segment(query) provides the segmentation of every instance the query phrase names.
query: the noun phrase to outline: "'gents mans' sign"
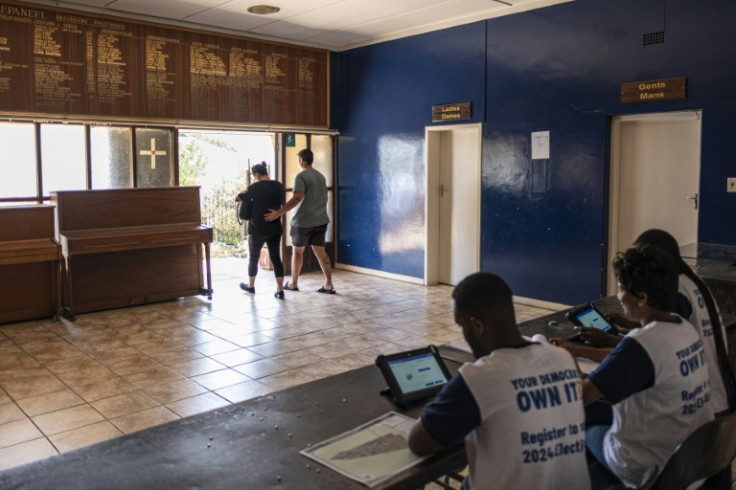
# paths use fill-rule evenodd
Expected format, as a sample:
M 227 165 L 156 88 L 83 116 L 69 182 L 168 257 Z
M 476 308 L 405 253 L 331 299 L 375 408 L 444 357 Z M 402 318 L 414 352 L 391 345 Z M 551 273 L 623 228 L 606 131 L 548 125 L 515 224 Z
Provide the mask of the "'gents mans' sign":
M 432 106 L 432 122 L 440 122 L 470 119 L 472 116 L 472 109 L 471 102 L 461 102 L 463 103 L 458 103 Z
M 621 86 L 621 103 L 623 104 L 667 100 L 686 99 L 686 91 L 687 77 L 678 78 L 622 83 Z

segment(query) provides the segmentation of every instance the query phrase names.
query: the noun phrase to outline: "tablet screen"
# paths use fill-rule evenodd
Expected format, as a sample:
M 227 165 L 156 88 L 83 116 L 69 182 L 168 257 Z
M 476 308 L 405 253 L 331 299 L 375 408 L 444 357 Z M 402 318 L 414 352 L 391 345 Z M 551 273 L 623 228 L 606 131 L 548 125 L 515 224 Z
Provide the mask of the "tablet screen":
M 601 330 L 605 332 L 609 331 L 613 328 L 598 311 L 593 307 L 591 306 L 575 314 L 576 317 L 582 326 L 593 327 Z
M 402 393 L 406 394 L 434 387 L 445 384 L 448 380 L 432 352 L 426 352 L 414 356 L 392 360 L 387 363 Z

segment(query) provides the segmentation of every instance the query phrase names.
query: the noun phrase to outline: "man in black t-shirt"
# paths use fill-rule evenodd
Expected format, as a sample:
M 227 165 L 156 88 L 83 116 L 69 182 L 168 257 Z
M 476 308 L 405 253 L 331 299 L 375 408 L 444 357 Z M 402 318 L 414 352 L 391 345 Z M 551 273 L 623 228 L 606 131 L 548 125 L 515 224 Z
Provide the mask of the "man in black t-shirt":
M 249 283 L 240 283 L 240 288 L 251 294 L 255 294 L 254 284 L 258 269 L 258 263 L 264 242 L 267 246 L 277 283 L 277 290 L 274 296 L 279 299 L 284 299 L 283 284 L 284 270 L 280 255 L 282 228 L 280 220 L 270 221 L 264 220 L 264 215 L 271 210 L 279 209 L 285 201 L 285 191 L 283 186 L 279 181 L 269 179 L 267 165 L 263 162 L 253 166 L 251 171 L 256 182 L 250 185 L 246 192 L 240 193 L 236 198 L 236 202 L 242 202 L 241 206 L 250 206 L 251 210 L 247 233 L 249 237 L 249 262 L 248 267 Z

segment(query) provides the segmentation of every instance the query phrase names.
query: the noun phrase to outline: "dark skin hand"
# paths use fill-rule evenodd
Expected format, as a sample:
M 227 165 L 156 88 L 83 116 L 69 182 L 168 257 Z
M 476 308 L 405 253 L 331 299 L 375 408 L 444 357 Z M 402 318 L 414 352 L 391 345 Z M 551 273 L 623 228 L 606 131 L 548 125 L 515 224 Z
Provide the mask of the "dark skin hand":
M 620 342 L 621 338 L 619 336 L 606 333 L 599 329 L 591 327 L 576 327 L 580 335 L 580 338 L 587 344 L 594 347 L 615 347 Z
M 613 313 L 605 315 L 606 320 L 613 324 L 626 330 L 631 330 L 631 329 L 640 327 L 640 324 L 634 320 L 630 319 L 623 315 L 618 313 Z
M 595 347 L 567 341 L 560 338 L 551 338 L 548 343 L 565 349 L 572 354 L 574 358 L 579 357 L 590 359 L 594 361 L 601 362 L 613 349 L 609 347 Z

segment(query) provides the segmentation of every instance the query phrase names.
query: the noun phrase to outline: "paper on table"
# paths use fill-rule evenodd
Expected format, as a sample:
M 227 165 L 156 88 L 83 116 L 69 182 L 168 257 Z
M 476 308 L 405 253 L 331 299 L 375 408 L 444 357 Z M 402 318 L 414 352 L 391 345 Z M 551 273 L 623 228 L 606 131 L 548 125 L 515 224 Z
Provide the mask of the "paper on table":
M 396 412 L 389 412 L 356 428 L 334 437 L 301 451 L 301 454 L 327 466 L 337 472 L 369 487 L 373 487 L 428 458 L 429 456 L 419 456 L 409 451 L 407 443 L 408 435 L 415 420 Z

